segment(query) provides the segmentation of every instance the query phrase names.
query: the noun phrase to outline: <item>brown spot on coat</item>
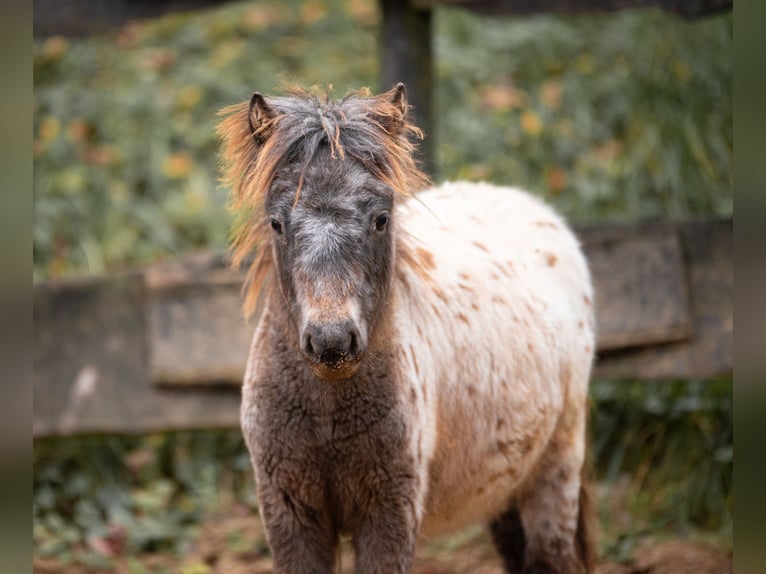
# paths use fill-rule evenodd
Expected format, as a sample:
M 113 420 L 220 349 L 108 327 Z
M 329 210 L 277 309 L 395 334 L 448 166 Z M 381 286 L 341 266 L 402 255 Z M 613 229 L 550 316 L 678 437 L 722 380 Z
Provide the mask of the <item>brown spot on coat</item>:
M 512 277 L 511 276 L 507 267 L 499 262 L 497 261 L 493 261 L 494 266 L 500 271 L 500 273 L 508 278 Z
M 464 313 L 460 312 L 457 314 L 458 319 L 465 323 L 465 324 L 470 325 L 470 322 L 468 318 Z
M 434 294 L 445 303 L 449 305 L 449 301 L 445 294 L 443 290 L 442 290 L 438 287 L 434 287 L 433 290 Z
M 539 227 L 544 228 L 558 229 L 558 227 L 555 223 L 548 221 L 538 221 L 534 224 Z
M 531 451 L 534 440 L 534 437 L 527 435 L 522 438 L 519 445 L 519 448 L 522 455 L 526 455 Z
M 583 296 L 583 301 L 584 301 L 586 305 L 591 306 L 592 304 L 592 302 L 589 296 L 585 294 Z
M 547 256 L 546 261 L 547 259 L 547 264 L 551 267 L 555 266 L 557 262 L 557 257 L 552 253 L 548 253 Z
M 479 249 L 487 253 L 489 253 L 490 252 L 486 245 L 478 241 L 472 241 L 473 245 L 475 246 Z
M 416 247 L 415 252 L 418 259 L 420 263 L 423 268 L 428 270 L 432 270 L 436 267 L 433 253 L 421 247 Z

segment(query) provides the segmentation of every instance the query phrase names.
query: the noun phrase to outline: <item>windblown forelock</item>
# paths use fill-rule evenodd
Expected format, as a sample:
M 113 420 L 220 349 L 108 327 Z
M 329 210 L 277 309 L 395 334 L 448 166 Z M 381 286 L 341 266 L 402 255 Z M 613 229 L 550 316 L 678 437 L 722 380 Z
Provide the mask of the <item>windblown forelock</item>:
M 235 214 L 235 225 L 232 237 L 232 263 L 236 268 L 256 249 L 256 257 L 249 269 L 245 286 L 246 296 L 243 310 L 247 317 L 253 313 L 261 286 L 273 266 L 270 250 L 265 248 L 269 235 L 269 228 L 264 223 L 264 202 L 273 180 L 282 168 L 295 163 L 301 166 L 301 176 L 295 200 L 297 202 L 306 168 L 325 141 L 329 145 L 332 159 L 353 158 L 374 177 L 385 183 L 398 195 L 409 195 L 429 184 L 428 178 L 418 167 L 413 158 L 415 147 L 409 136 L 422 137 L 422 132 L 403 117 L 402 112 L 386 95 L 371 97 L 368 89 L 354 92 L 333 103 L 326 92 L 291 89 L 290 96 L 268 98 L 268 104 L 276 112 L 274 117 L 262 123 L 253 131 L 249 119 L 249 105 L 245 102 L 224 108 L 219 114 L 225 116 L 216 129 L 223 144 L 222 156 L 223 182 L 231 187 L 230 208 Z M 398 125 L 396 134 L 386 126 Z

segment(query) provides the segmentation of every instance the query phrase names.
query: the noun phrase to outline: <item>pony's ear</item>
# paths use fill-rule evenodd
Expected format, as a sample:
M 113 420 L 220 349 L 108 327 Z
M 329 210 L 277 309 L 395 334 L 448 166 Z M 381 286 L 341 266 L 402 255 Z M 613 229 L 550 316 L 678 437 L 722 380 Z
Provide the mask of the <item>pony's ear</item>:
M 378 119 L 386 131 L 393 135 L 398 135 L 402 132 L 406 122 L 409 106 L 407 99 L 405 85 L 400 82 L 393 88 L 377 97 L 384 104 L 379 107 Z
M 267 102 L 260 92 L 254 92 L 250 100 L 248 118 L 251 134 L 259 142 L 263 142 L 268 135 L 269 128 L 269 124 L 277 115 Z

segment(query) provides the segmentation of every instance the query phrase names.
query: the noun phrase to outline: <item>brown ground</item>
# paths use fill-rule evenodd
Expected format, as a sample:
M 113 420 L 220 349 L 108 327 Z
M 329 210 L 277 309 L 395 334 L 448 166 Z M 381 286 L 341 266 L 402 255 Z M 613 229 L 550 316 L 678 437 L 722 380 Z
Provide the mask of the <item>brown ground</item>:
M 271 568 L 260 522 L 257 517 L 243 513 L 209 518 L 204 524 L 197 543 L 184 558 L 179 559 L 164 555 L 149 555 L 128 559 L 116 558 L 113 571 L 122 574 L 140 574 L 136 562 L 140 562 L 147 573 L 172 572 L 182 574 L 271 574 Z M 657 543 L 646 537 L 638 542 L 628 563 L 602 562 L 599 567 L 598 574 L 732 574 L 732 558 L 731 553 L 697 543 L 679 540 L 664 540 Z M 486 534 L 480 529 L 473 529 L 444 542 L 436 542 L 419 549 L 413 574 L 502 574 L 499 560 Z M 72 564 L 65 565 L 53 560 L 37 558 L 34 562 L 34 573 L 39 574 L 89 574 L 96 571 Z M 352 571 L 352 559 L 348 548 L 344 548 L 342 564 L 344 574 Z

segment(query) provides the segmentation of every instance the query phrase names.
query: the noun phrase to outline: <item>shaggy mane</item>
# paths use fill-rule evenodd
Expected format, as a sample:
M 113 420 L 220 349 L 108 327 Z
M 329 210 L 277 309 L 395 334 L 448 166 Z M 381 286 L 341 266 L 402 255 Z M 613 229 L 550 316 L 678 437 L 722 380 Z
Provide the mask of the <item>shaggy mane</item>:
M 331 101 L 328 91 L 291 88 L 288 96 L 267 98 L 267 105 L 275 113 L 253 127 L 250 116 L 251 105 L 245 102 L 226 107 L 219 112 L 224 118 L 217 127 L 217 132 L 222 141 L 222 160 L 223 182 L 231 187 L 230 208 L 236 215 L 231 244 L 232 266 L 239 267 L 254 251 L 257 255 L 250 265 L 244 287 L 246 293 L 243 311 L 247 318 L 255 311 L 258 295 L 273 265 L 270 249 L 266 248 L 270 237 L 269 228 L 263 211 L 265 198 L 276 175 L 285 166 L 299 162 L 306 168 L 322 145 L 329 146 L 332 158 L 338 160 L 349 158 L 356 160 L 374 176 L 389 185 L 397 195 L 407 196 L 427 186 L 429 179 L 418 167 L 413 158 L 415 146 L 410 139 L 411 134 L 422 140 L 423 133 L 407 120 L 407 105 L 396 101 L 397 87 L 379 96 L 371 96 L 368 88 L 350 93 L 340 100 Z M 297 203 L 303 181 L 302 175 L 296 194 Z

